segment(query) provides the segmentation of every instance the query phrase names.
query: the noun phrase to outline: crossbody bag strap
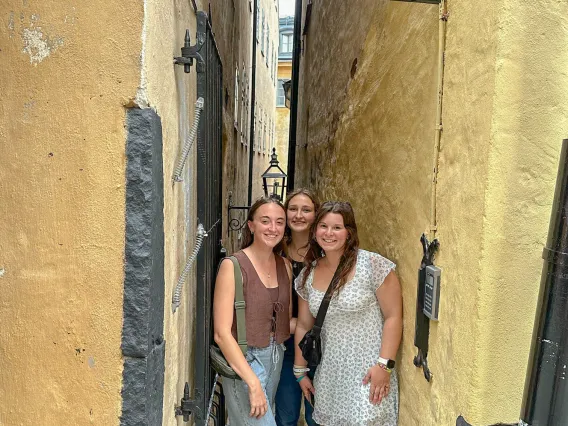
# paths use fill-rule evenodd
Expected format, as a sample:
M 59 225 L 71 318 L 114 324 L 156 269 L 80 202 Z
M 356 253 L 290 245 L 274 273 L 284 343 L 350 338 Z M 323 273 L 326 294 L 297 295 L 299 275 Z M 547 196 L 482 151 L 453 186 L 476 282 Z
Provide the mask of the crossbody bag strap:
M 342 256 L 338 266 L 330 283 L 327 289 L 318 311 L 314 325 L 312 329 L 319 336 L 332 296 L 332 294 L 339 281 L 339 274 L 345 262 L 345 258 L 346 257 Z
M 242 352 L 246 355 L 247 350 L 246 322 L 245 313 L 246 303 L 244 299 L 243 280 L 241 269 L 237 258 L 233 256 L 228 257 L 233 263 L 234 268 L 235 290 L 235 301 L 234 303 L 236 315 L 237 342 Z

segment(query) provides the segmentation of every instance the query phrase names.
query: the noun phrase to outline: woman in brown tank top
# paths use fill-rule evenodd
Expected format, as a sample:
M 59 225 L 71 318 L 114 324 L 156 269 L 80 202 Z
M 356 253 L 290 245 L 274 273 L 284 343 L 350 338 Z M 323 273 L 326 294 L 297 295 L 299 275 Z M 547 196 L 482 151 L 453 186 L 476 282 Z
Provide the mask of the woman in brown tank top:
M 236 329 L 234 307 L 235 285 L 233 265 L 230 260 L 224 260 L 221 264 L 216 282 L 213 308 L 215 341 L 228 362 L 242 380 L 222 379 L 231 426 L 251 425 L 264 426 L 276 426 L 272 408 L 281 370 L 284 348 L 283 342 L 290 336 L 291 298 L 291 267 L 289 261 L 279 256 L 286 220 L 285 210 L 279 201 L 269 198 L 261 198 L 251 206 L 243 233 L 243 241 L 240 251 L 233 255 L 238 259 L 242 271 L 248 348 L 245 359 L 237 343 L 234 333 Z

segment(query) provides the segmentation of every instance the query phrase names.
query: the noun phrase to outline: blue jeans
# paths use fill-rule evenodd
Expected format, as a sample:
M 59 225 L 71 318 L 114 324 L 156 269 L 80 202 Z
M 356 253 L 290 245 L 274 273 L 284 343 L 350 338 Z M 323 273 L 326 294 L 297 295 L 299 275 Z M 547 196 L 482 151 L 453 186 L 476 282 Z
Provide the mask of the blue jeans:
M 259 379 L 265 393 L 268 404 L 268 409 L 264 416 L 259 419 L 249 416 L 250 410 L 250 405 L 248 391 L 248 387 L 244 381 L 223 378 L 223 388 L 225 396 L 225 400 L 231 426 L 275 426 L 274 412 L 273 408 L 276 391 L 280 378 L 284 352 L 284 344 L 275 344 L 271 337 L 270 345 L 265 348 L 248 347 L 246 357 L 247 361 Z
M 293 336 L 285 342 L 286 350 L 284 354 L 284 358 L 280 380 L 276 396 L 276 422 L 277 426 L 297 426 L 300 415 L 302 396 L 301 388 L 297 382 L 293 373 L 294 357 L 294 336 Z M 305 417 L 305 421 L 308 426 L 318 426 L 312 419 L 313 407 L 304 397 Z M 310 371 L 308 375 L 312 380 L 314 372 Z

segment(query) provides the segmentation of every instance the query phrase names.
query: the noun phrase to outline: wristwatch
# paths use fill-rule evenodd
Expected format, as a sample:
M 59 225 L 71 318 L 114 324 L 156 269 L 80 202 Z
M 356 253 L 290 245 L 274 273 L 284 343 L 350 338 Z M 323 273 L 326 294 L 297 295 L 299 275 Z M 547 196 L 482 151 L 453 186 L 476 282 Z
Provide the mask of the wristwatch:
M 379 365 L 387 371 L 389 372 L 393 370 L 395 366 L 395 360 L 379 357 L 378 362 Z

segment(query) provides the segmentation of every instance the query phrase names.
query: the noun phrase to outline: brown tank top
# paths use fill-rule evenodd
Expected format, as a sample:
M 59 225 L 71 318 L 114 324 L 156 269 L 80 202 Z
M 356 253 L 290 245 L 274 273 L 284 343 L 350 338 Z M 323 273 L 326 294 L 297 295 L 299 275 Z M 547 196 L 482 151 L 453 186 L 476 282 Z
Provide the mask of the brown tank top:
M 290 335 L 289 318 L 290 288 L 291 284 L 283 258 L 275 254 L 278 288 L 268 289 L 262 282 L 251 261 L 242 250 L 233 254 L 239 262 L 243 278 L 243 291 L 246 304 L 245 313 L 247 340 L 249 346 L 265 348 L 269 345 L 271 332 L 273 331 L 276 343 L 283 343 Z M 233 315 L 232 334 L 236 339 L 236 314 Z

